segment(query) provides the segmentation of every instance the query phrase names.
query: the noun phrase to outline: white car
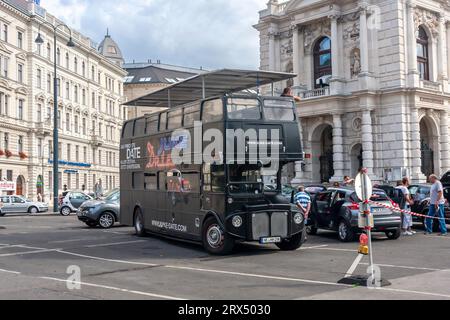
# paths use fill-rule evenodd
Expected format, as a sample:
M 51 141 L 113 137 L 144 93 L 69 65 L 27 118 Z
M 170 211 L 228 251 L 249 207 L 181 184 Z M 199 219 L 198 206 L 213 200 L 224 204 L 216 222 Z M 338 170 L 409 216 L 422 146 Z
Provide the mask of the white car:
M 14 213 L 27 213 L 34 214 L 42 212 L 47 212 L 49 209 L 48 204 L 39 202 L 35 202 L 28 200 L 23 197 L 19 196 L 0 196 L 0 216 L 4 216 L 5 214 Z
M 93 199 L 92 197 L 85 193 L 80 191 L 65 191 L 60 198 L 59 201 L 60 214 L 64 216 L 68 216 L 72 213 L 77 212 L 80 206 L 85 202 Z

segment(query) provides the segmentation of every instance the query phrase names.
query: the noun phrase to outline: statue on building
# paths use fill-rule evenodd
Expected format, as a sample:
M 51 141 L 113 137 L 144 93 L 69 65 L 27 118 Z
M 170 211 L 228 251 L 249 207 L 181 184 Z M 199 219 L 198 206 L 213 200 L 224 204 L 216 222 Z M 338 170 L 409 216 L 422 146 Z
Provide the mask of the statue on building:
M 358 76 L 361 72 L 361 63 L 360 50 L 357 48 L 356 48 L 352 51 L 351 62 L 351 73 L 352 77 L 354 77 Z

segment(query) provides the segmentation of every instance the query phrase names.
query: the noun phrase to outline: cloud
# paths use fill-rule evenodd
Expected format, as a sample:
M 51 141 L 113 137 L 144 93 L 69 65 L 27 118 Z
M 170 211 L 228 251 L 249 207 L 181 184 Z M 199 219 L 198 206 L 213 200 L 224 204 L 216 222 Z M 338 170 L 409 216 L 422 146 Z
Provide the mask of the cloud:
M 149 59 L 159 59 L 166 63 L 197 67 L 201 66 L 214 69 L 222 67 L 255 68 L 259 67 L 259 43 L 258 32 L 251 26 L 258 22 L 258 11 L 264 8 L 267 0 L 132 0 L 125 1 L 113 0 L 42 0 L 40 4 L 51 13 L 57 16 L 84 34 L 97 41 L 101 41 L 108 27 L 112 36 L 118 43 L 122 50 L 127 61 L 145 61 Z

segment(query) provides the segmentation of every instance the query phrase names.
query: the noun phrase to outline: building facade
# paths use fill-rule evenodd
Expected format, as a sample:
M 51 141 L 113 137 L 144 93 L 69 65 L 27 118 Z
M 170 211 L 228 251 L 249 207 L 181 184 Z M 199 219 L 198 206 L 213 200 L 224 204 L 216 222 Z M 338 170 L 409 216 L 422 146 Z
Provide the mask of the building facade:
M 296 164 L 294 183 L 341 181 L 345 175 L 355 176 L 360 167 L 366 167 L 374 180 L 394 182 L 408 175 L 416 182 L 423 182 L 430 173 L 442 174 L 450 169 L 449 119 L 450 29 L 450 5 L 448 1 L 434 0 L 368 0 L 362 1 L 340 0 L 293 0 L 281 3 L 271 0 L 260 14 L 260 21 L 255 27 L 260 33 L 261 69 L 293 72 L 298 75 L 293 82 L 282 85 L 292 85 L 303 100 L 298 106 L 298 113 L 301 121 L 303 142 L 306 154 L 304 163 Z
M 157 60 L 156 63 L 150 60 L 145 63 L 127 63 L 123 65 L 128 74 L 124 82 L 124 92 L 128 101 L 130 101 L 159 90 L 204 72 L 206 70 L 164 64 Z M 151 113 L 157 112 L 166 108 L 154 108 L 138 107 L 129 106 L 128 109 L 129 118 L 136 118 Z
M 23 0 L 0 1 L 0 28 L 1 32 L 0 49 L 1 66 L 0 85 L 0 179 L 16 182 L 16 193 L 35 200 L 40 193 L 46 202 L 52 198 L 53 120 L 53 80 L 54 46 L 57 46 L 56 62 L 57 66 L 57 81 L 60 167 L 59 180 L 59 188 L 92 190 L 95 183 L 101 181 L 103 188 L 109 190 L 119 185 L 119 145 L 122 122 L 127 116 L 126 110 L 120 107 L 124 100 L 123 87 L 123 79 L 126 74 L 117 59 L 110 59 L 99 51 L 96 45 L 88 38 L 76 31 L 71 32 L 76 46 L 72 48 L 66 45 L 70 37 L 69 31 L 63 28 L 59 28 L 56 45 L 53 41 L 53 32 L 47 25 L 38 26 L 45 21 L 53 25 L 62 23 L 41 7 L 31 2 Z M 40 30 L 44 43 L 39 45 L 34 42 Z

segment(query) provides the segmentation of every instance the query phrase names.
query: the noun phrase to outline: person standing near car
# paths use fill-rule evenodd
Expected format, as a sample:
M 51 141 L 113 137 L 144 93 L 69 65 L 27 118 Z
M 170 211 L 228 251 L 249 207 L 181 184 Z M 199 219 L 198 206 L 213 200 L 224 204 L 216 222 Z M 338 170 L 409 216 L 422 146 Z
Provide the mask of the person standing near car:
M 405 210 L 410 211 L 411 207 L 414 203 L 408 188 L 410 184 L 409 179 L 410 178 L 405 177 L 400 184 L 396 189 L 401 191 L 403 195 L 405 201 L 401 205 L 401 209 Z M 403 236 L 411 236 L 415 234 L 416 233 L 412 230 L 413 222 L 412 215 L 407 213 L 403 213 L 402 226 Z
M 445 210 L 444 212 L 445 199 L 443 194 L 444 190 L 442 184 L 437 176 L 433 174 L 429 179 L 432 184 L 431 191 L 430 204 L 428 216 L 430 217 L 425 220 L 426 233 L 424 233 L 428 235 L 433 233 L 433 229 L 434 217 L 437 215 L 439 219 L 440 225 L 441 236 L 447 236 L 447 229 L 445 219 Z
M 305 187 L 303 186 L 299 186 L 298 189 L 298 193 L 294 196 L 294 201 L 297 206 L 305 216 L 305 221 L 307 221 L 311 208 L 311 199 L 310 195 L 306 192 L 305 191 Z

